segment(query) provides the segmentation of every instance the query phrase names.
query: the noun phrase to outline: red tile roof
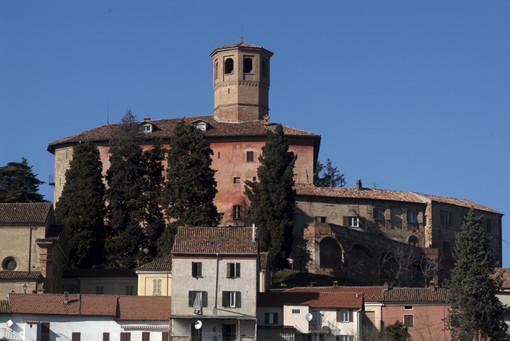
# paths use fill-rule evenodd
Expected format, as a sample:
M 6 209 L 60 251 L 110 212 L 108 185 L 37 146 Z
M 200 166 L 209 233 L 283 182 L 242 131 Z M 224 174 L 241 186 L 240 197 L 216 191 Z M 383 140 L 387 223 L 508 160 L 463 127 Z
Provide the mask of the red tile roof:
M 45 223 L 53 204 L 44 202 L 46 203 L 0 203 L 0 225 L 15 224 L 36 224 L 40 225 Z
M 354 293 L 311 292 L 270 292 L 266 293 L 261 293 L 258 295 L 257 304 L 261 307 L 277 307 L 285 305 L 307 305 L 316 308 L 361 308 L 363 305 L 363 295 Z
M 179 254 L 213 254 L 218 253 L 222 254 L 243 255 L 257 255 L 257 243 L 252 241 L 252 227 L 179 227 L 175 239 L 172 251 L 172 255 Z
M 166 139 L 172 137 L 175 128 L 180 121 L 184 120 L 186 124 L 192 124 L 197 121 L 204 121 L 209 126 L 204 133 L 208 139 L 231 137 L 242 138 L 248 137 L 255 138 L 259 138 L 263 141 L 268 130 L 275 130 L 276 124 L 271 123 L 267 125 L 262 121 L 235 123 L 218 122 L 211 114 L 207 116 L 201 116 L 185 118 L 165 119 L 161 120 L 149 121 L 153 126 L 153 133 L 140 133 L 140 139 L 149 143 L 158 138 Z M 109 140 L 120 136 L 121 129 L 121 124 L 111 124 L 102 126 L 73 135 L 50 143 L 48 149 L 52 154 L 57 146 L 68 144 L 74 144 L 80 141 L 92 141 L 98 143 L 108 143 Z M 320 139 L 320 135 L 289 127 L 283 127 L 284 135 L 298 137 L 308 137 Z M 148 121 L 140 121 L 140 126 Z
M 119 311 L 118 320 L 169 320 L 171 313 L 171 297 L 163 296 L 121 296 L 119 299 Z
M 104 295 L 90 295 L 68 294 L 68 303 L 64 304 L 64 294 L 20 294 L 10 293 L 8 302 L 11 313 L 23 314 L 58 315 L 101 316 L 109 316 L 121 320 L 168 320 L 170 316 L 171 303 L 171 298 L 162 296 L 126 296 Z
M 155 260 L 149 263 L 144 264 L 137 268 L 136 267 L 137 272 L 138 270 L 151 271 L 171 271 L 172 269 L 172 256 L 168 255 Z
M 394 288 L 383 291 L 383 302 L 386 303 L 447 303 L 447 298 L 448 290 L 444 288 Z
M 468 208 L 473 207 L 477 210 L 501 214 L 500 212 L 494 210 L 465 199 L 460 199 L 436 196 L 405 191 L 389 190 L 364 188 L 360 190 L 353 187 L 343 187 L 339 188 L 333 187 L 318 187 L 308 184 L 296 184 L 295 189 L 298 196 L 308 196 L 329 197 L 351 199 L 360 199 L 381 200 L 425 204 L 430 201 L 434 201 Z
M 362 293 L 366 302 L 378 302 L 382 301 L 382 293 L 385 288 L 384 286 L 332 286 L 328 287 L 296 287 L 283 290 L 286 292 L 307 292 L 330 293 Z

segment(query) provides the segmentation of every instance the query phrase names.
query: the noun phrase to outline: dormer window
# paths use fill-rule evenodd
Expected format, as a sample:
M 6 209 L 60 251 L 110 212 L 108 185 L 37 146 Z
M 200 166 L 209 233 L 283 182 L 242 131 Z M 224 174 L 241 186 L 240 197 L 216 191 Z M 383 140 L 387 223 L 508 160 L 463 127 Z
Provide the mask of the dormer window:
M 144 124 L 141 129 L 143 133 L 151 133 L 153 128 L 152 125 L 153 124 Z
M 207 129 L 207 123 L 202 121 L 198 121 L 200 122 L 196 122 L 194 125 L 195 128 L 202 131 L 206 131 Z

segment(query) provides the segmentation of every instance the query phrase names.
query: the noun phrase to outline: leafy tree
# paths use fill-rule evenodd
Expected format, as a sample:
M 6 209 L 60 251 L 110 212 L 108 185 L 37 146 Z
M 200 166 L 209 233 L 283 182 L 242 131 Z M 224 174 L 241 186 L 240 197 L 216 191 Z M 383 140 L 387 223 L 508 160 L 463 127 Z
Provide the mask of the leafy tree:
M 315 186 L 320 187 L 345 187 L 346 183 L 344 176 L 344 174 L 339 174 L 337 167 L 334 167 L 329 157 L 325 165 L 318 161 L 316 166 L 316 170 L 314 174 L 314 182 Z
M 56 205 L 55 216 L 58 223 L 66 227 L 70 254 L 67 265 L 72 268 L 89 268 L 93 265 L 101 263 L 104 244 L 105 187 L 102 178 L 102 167 L 98 149 L 91 143 L 84 143 L 75 146 L 72 160 L 66 174 L 66 180 L 61 197 Z
M 8 203 L 23 202 L 21 203 L 40 202 L 44 202 L 43 196 L 37 192 L 40 184 L 45 183 L 37 179 L 37 174 L 32 173 L 32 167 L 28 165 L 28 161 L 23 157 L 21 162 L 9 162 L 6 166 L 0 167 L 0 202 Z
M 452 338 L 456 340 L 476 340 L 489 338 L 493 340 L 505 340 L 507 328 L 505 321 L 505 316 L 508 312 L 508 308 L 501 303 L 495 295 L 502 282 L 494 279 L 494 271 L 495 263 L 489 241 L 484 229 L 481 216 L 476 216 L 472 207 L 465 217 L 461 230 L 456 234 L 455 261 L 451 279 L 448 283 L 449 291 L 448 299 L 452 309 L 446 321 L 448 328 L 452 334 Z
M 173 219 L 181 226 L 216 226 L 219 221 L 219 215 L 213 201 L 217 191 L 214 176 L 215 171 L 211 169 L 213 152 L 202 131 L 190 125 L 185 124 L 183 120 L 177 124 L 170 142 L 170 149 L 168 153 L 168 163 L 167 176 L 164 200 L 165 201 L 167 217 Z
M 384 327 L 382 331 L 382 340 L 387 341 L 406 341 L 410 335 L 409 336 L 408 330 L 400 321 L 396 321 L 394 324 L 390 325 Z
M 265 145 L 259 158 L 260 165 L 257 171 L 258 182 L 246 181 L 245 192 L 251 203 L 251 211 L 249 217 L 250 222 L 256 224 L 259 229 L 259 244 L 262 251 L 269 251 L 268 259 L 273 268 L 280 269 L 287 267 L 287 260 L 292 248 L 292 234 L 295 197 L 293 172 L 296 156 L 288 150 L 289 146 L 281 125 L 277 125 L 274 132 L 268 130 Z

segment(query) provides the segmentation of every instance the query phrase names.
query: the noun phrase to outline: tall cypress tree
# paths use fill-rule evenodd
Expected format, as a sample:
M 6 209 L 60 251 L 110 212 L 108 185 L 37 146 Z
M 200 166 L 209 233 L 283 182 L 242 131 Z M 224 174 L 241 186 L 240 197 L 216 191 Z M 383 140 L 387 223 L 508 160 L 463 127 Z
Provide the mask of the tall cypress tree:
M 288 150 L 289 146 L 281 125 L 277 125 L 274 132 L 268 131 L 265 145 L 259 158 L 260 165 L 257 171 L 258 182 L 246 181 L 245 192 L 251 202 L 251 209 L 249 220 L 257 225 L 259 230 L 259 244 L 262 251 L 269 251 L 269 260 L 272 268 L 280 269 L 287 267 L 287 260 L 292 248 L 292 234 L 295 198 L 293 172 L 296 156 Z
M 170 142 L 170 149 L 168 153 L 168 163 L 165 199 L 167 217 L 176 220 L 177 224 L 183 226 L 216 226 L 219 221 L 219 215 L 213 201 L 217 191 L 214 176 L 215 171 L 211 169 L 213 152 L 202 131 L 190 125 L 185 124 L 183 120 L 178 123 Z
M 21 162 L 9 162 L 6 166 L 0 167 L 0 202 L 7 203 L 13 203 L 20 202 L 24 203 L 37 202 L 43 202 L 45 201 L 42 195 L 38 193 L 38 186 L 44 182 L 37 179 L 37 174 L 34 174 L 26 159 L 23 157 Z
M 56 205 L 55 216 L 58 223 L 64 225 L 67 231 L 69 251 L 70 253 L 67 265 L 72 268 L 87 268 L 102 262 L 102 251 L 104 247 L 104 231 L 105 203 L 104 199 L 105 187 L 102 178 L 102 165 L 97 147 L 90 143 L 75 145 L 72 160 L 66 174 L 66 180 L 61 197 Z
M 473 208 L 471 208 L 465 218 L 460 232 L 456 234 L 455 261 L 451 279 L 448 283 L 449 291 L 448 299 L 452 308 L 446 322 L 454 340 L 476 340 L 480 339 L 505 340 L 508 327 L 505 322 L 505 316 L 508 312 L 508 308 L 502 304 L 495 295 L 498 288 L 498 279 L 495 280 L 494 271 L 495 264 L 489 242 L 482 223 L 482 217 L 476 216 Z

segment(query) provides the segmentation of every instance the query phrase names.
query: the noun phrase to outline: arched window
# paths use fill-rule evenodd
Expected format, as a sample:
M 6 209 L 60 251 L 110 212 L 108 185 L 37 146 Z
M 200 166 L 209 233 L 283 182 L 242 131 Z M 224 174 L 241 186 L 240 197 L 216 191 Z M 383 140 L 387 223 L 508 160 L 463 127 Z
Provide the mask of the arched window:
M 320 268 L 340 268 L 343 260 L 343 251 L 341 247 L 338 242 L 334 239 L 329 237 L 325 237 L 320 243 Z
M 252 59 L 250 58 L 244 58 L 243 63 L 243 72 L 246 73 L 252 74 L 253 72 L 253 66 Z
M 233 59 L 229 58 L 228 57 L 225 61 L 224 69 L 224 73 L 227 74 L 232 74 L 234 71 L 234 64 Z

